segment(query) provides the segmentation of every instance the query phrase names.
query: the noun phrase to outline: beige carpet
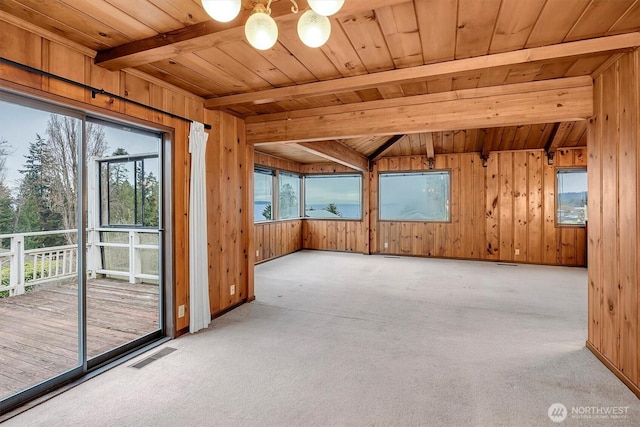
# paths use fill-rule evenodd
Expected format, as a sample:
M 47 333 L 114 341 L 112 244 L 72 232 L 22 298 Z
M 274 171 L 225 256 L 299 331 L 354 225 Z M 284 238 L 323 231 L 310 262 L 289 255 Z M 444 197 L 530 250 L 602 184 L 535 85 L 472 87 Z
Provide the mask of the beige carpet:
M 140 369 L 131 368 L 132 360 L 6 422 L 6 426 L 321 426 L 479 425 L 492 426 L 588 425 L 640 426 L 640 404 L 637 398 L 584 347 L 586 336 L 587 284 L 586 269 L 549 267 L 411 258 L 396 258 L 304 251 L 260 265 L 256 270 L 256 301 L 243 306 L 214 321 L 208 330 L 164 344 L 178 350 Z M 627 407 L 625 419 L 577 419 L 571 409 L 585 408 Z M 550 405 L 561 402 L 570 413 L 562 424 L 554 424 L 546 414 Z

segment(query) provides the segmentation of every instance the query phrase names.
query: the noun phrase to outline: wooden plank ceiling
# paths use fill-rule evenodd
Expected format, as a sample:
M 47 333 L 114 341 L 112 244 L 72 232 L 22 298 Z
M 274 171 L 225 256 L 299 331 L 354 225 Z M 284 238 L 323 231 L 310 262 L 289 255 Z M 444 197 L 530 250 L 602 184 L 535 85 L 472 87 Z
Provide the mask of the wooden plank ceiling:
M 272 7 L 280 32 L 277 44 L 267 52 L 254 49 L 244 40 L 243 25 L 256 0 L 243 0 L 242 16 L 225 25 L 211 20 L 196 0 L 1 0 L 0 19 L 34 25 L 96 51 L 96 62 L 111 70 L 134 68 L 206 98 L 208 108 L 220 108 L 243 117 L 316 109 L 454 91 L 581 76 L 594 76 L 622 52 L 640 45 L 640 0 L 347 0 L 342 10 L 331 18 L 332 33 L 328 42 L 318 50 L 303 46 L 296 33 L 297 16 L 291 13 L 289 0 L 275 0 Z M 557 124 L 542 123 L 491 129 L 469 129 L 435 132 L 430 136 L 436 154 L 471 151 L 546 148 Z M 293 145 L 265 144 L 258 149 L 304 163 L 327 160 Z M 585 122 L 565 123 L 553 147 L 586 146 Z M 426 154 L 425 135 L 413 134 L 401 139 L 383 155 Z M 390 136 L 369 136 L 337 141 L 363 156 L 371 156 Z M 298 0 L 301 10 L 307 8 L 306 0 Z

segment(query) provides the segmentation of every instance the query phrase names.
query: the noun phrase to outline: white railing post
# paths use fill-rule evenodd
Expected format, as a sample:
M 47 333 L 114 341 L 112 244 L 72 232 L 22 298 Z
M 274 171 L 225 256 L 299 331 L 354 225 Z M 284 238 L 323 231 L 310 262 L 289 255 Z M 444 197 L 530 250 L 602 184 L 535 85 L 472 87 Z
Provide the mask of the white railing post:
M 11 259 L 10 276 L 10 285 L 12 289 L 10 292 L 10 296 L 21 295 L 25 293 L 25 283 L 24 270 L 25 266 L 24 259 L 24 236 L 20 234 L 12 236 L 11 241 L 11 251 L 13 255 Z
M 88 274 L 91 279 L 97 279 L 97 271 L 103 268 L 102 263 L 101 250 L 99 245 L 100 241 L 100 231 L 91 228 L 88 232 L 88 243 L 87 258 Z
M 138 233 L 130 229 L 129 234 L 129 282 L 133 284 L 137 283 L 136 275 L 141 273 L 141 257 L 137 246 L 140 242 L 140 238 Z

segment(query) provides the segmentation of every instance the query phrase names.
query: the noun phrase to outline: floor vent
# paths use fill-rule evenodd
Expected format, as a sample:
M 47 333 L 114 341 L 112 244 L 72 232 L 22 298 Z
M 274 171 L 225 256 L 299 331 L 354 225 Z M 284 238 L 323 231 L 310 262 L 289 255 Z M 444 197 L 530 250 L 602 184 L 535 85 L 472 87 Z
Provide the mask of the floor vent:
M 170 347 L 166 347 L 138 362 L 129 366 L 139 369 L 177 350 L 177 349 Z
M 517 267 L 518 265 L 519 264 L 505 263 L 497 263 L 497 265 L 504 266 L 513 266 Z

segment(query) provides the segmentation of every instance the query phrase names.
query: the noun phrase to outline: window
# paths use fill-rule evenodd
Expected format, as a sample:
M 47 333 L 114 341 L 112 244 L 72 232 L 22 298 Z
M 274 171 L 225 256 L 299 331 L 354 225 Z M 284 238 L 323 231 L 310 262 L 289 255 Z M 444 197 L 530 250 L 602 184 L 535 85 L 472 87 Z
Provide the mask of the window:
M 279 173 L 279 192 L 278 197 L 279 201 L 278 208 L 278 219 L 299 218 L 301 213 L 300 210 L 300 197 L 301 181 L 300 176 L 291 174 Z
M 556 221 L 558 225 L 565 225 L 584 226 L 587 218 L 587 172 L 585 168 L 573 168 L 569 169 L 556 169 L 557 182 Z
M 159 223 L 159 185 L 158 178 L 159 172 L 158 155 L 133 158 L 126 154 L 121 154 L 104 161 L 100 161 L 100 180 L 101 226 L 122 226 L 131 225 L 149 227 L 157 227 Z
M 450 173 L 446 171 L 439 171 L 435 172 L 403 173 L 380 173 L 380 220 L 392 220 L 427 221 L 442 222 L 449 221 Z
M 257 222 L 268 221 L 273 219 L 272 211 L 273 181 L 274 172 L 270 170 L 255 169 L 254 172 L 254 221 Z
M 360 175 L 314 175 L 305 177 L 305 217 L 313 218 L 334 219 L 361 219 L 362 214 L 361 200 L 362 178 Z

